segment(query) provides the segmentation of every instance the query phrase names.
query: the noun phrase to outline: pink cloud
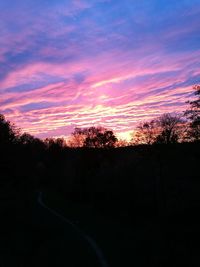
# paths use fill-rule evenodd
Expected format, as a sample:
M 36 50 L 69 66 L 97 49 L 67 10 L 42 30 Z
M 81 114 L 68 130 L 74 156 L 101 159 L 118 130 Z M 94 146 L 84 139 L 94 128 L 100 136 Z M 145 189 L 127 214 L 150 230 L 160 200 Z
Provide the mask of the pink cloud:
M 121 49 L 120 46 L 103 49 L 93 52 L 92 48 L 107 44 L 106 36 L 93 37 L 93 25 L 89 25 L 90 20 L 85 20 L 83 24 L 90 27 L 89 41 L 83 46 L 84 40 L 75 42 L 68 38 L 70 34 L 77 30 L 77 25 L 65 25 L 55 32 L 53 26 L 49 25 L 49 21 L 56 19 L 56 15 L 48 13 L 47 17 L 37 19 L 25 17 L 25 21 L 31 24 L 21 33 L 4 33 L 5 38 L 0 49 L 0 61 L 4 62 L 6 54 L 13 51 L 14 56 L 34 49 L 40 40 L 35 32 L 46 35 L 44 30 L 47 26 L 50 40 L 57 40 L 58 36 L 66 35 L 66 44 L 61 48 L 55 43 L 41 46 L 36 54 L 38 58 L 20 63 L 16 66 L 14 60 L 9 63 L 8 70 L 0 80 L 1 111 L 24 130 L 39 136 L 57 135 L 63 133 L 69 134 L 74 126 L 85 127 L 93 125 L 100 125 L 111 128 L 119 133 L 131 131 L 140 120 L 148 120 L 165 112 L 176 111 L 181 111 L 186 107 L 185 103 L 192 88 L 190 80 L 199 75 L 199 61 L 200 51 L 184 51 L 167 53 L 163 44 L 163 40 L 176 38 L 177 36 L 186 34 L 188 29 L 170 31 L 159 37 L 157 42 L 144 42 L 142 46 L 134 48 Z M 56 13 L 68 16 L 74 16 L 82 10 L 91 8 L 87 1 L 75 1 L 69 11 L 64 7 L 56 7 Z M 123 43 L 127 41 L 128 37 L 115 32 L 111 37 Z M 30 90 L 19 90 L 25 84 L 33 85 Z M 49 107 L 37 108 L 43 102 L 49 103 Z M 151 41 L 152 36 L 148 35 L 144 40 Z M 95 33 L 103 30 L 99 25 Z M 19 21 L 19 26 L 24 23 L 22 17 Z M 46 85 L 37 85 L 38 82 L 46 82 Z M 52 83 L 52 79 L 56 77 L 56 81 Z M 19 88 L 13 91 L 9 88 Z M 48 61 L 48 57 L 55 59 Z M 87 52 L 83 51 L 86 46 Z M 60 59 L 66 56 L 65 60 Z

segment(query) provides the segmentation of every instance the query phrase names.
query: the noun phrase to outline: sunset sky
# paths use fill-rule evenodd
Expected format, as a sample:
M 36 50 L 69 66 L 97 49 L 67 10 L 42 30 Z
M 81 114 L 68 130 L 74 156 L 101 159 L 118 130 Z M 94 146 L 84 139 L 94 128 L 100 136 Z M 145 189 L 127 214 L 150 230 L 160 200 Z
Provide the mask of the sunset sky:
M 185 103 L 192 94 L 192 86 L 200 82 L 200 0 L 32 0 L 0 0 L 0 112 L 24 131 L 39 137 L 60 136 L 69 135 L 75 127 L 102 126 L 113 129 L 119 136 L 126 137 L 141 120 L 147 120 L 166 112 L 177 112 L 185 109 Z

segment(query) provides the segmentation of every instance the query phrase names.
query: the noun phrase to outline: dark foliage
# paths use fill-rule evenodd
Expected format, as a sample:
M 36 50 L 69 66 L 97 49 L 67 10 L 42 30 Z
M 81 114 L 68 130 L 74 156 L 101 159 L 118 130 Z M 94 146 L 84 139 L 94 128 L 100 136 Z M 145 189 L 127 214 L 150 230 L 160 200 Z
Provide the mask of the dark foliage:
M 5 115 L 0 114 L 0 146 L 6 146 L 11 144 L 15 142 L 16 142 L 17 138 L 19 134 L 19 129 L 17 129 L 15 125 L 10 123 L 10 121 L 7 121 L 4 116 Z
M 116 142 L 117 142 L 117 139 L 113 132 L 113 131 L 105 129 L 106 128 L 100 127 L 91 127 L 87 128 L 75 128 L 74 132 L 72 133 L 72 137 L 74 137 L 74 145 L 71 145 L 75 147 L 79 147 L 98 148 L 110 148 L 114 147 Z
M 190 126 L 188 130 L 188 139 L 194 141 L 199 141 L 200 139 L 200 85 L 196 85 L 198 86 L 194 86 L 195 93 L 196 99 L 192 101 L 188 101 L 190 108 L 185 112 L 185 116 L 189 119 L 190 123 Z

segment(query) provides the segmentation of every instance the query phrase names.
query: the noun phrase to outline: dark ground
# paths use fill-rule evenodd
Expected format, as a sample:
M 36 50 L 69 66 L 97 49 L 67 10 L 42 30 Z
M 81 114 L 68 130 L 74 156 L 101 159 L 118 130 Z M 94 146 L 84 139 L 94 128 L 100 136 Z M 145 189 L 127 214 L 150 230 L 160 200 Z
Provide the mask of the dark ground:
M 133 217 L 129 220 L 126 218 L 118 220 L 105 216 L 99 215 L 89 206 L 82 206 L 72 203 L 68 203 L 56 193 L 49 190 L 45 192 L 44 200 L 47 205 L 77 224 L 78 227 L 92 237 L 101 249 L 110 266 L 199 266 L 200 262 L 199 255 L 199 251 L 200 247 L 199 242 L 199 219 L 189 216 L 157 217 L 153 218 L 141 217 Z M 6 225 L 2 225 L 1 240 L 1 262 L 2 266 L 61 266 L 100 266 L 92 249 L 73 228 L 63 222 L 58 218 L 54 216 L 37 204 L 36 193 L 31 200 L 30 205 L 17 214 L 15 219 L 10 212 L 7 216 Z
M 0 162 L 1 172 L 0 209 L 1 214 L 0 247 L 0 266 L 9 267 L 29 267 L 51 266 L 94 267 L 99 266 L 97 259 L 87 242 L 72 228 L 40 206 L 37 202 L 37 191 L 44 191 L 44 200 L 46 204 L 77 224 L 80 229 L 92 237 L 101 249 L 110 267 L 154 266 L 200 266 L 200 259 L 199 255 L 200 247 L 200 222 L 199 218 L 200 204 L 200 179 L 199 170 L 200 148 L 199 144 L 183 144 L 169 147 L 143 147 L 122 149 L 110 151 L 94 151 L 90 150 L 70 151 L 58 151 L 37 153 L 28 149 L 19 154 L 19 148 L 12 150 L 12 154 L 4 155 Z

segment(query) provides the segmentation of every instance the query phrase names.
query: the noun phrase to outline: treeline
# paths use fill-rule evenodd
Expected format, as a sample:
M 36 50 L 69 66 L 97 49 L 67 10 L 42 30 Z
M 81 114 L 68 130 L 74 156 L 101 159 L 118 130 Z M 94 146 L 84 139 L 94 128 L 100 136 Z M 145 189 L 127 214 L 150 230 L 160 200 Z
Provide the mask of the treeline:
M 46 138 L 45 140 L 41 140 L 27 133 L 23 133 L 13 124 L 6 120 L 4 116 L 0 114 L 0 146 L 15 144 L 38 146 L 44 146 L 49 149 L 55 149 L 67 147 L 78 148 L 82 147 L 95 148 L 108 148 L 132 145 L 138 145 L 145 144 L 149 145 L 156 144 L 165 144 L 196 141 L 200 141 L 200 85 L 194 86 L 194 88 L 196 99 L 192 101 L 188 101 L 189 107 L 186 111 L 180 114 L 168 113 L 164 114 L 157 118 L 150 121 L 144 121 L 139 123 L 139 124 L 133 132 L 131 141 L 118 140 L 114 132 L 103 127 L 75 128 L 67 142 L 64 138 Z
M 194 87 L 196 99 L 192 101 L 188 101 L 189 107 L 186 111 L 180 114 L 174 114 L 170 113 L 161 115 L 159 118 L 150 121 L 142 122 L 138 125 L 132 139 L 132 144 L 154 144 L 158 143 L 163 144 L 167 144 L 174 143 L 200 141 L 200 86 L 196 86 Z
M 99 148 L 120 147 L 131 145 L 138 145 L 145 144 L 149 145 L 156 144 L 168 144 L 184 142 L 191 142 L 200 140 L 200 86 L 196 85 L 198 86 L 194 86 L 194 91 L 196 99 L 192 101 L 188 101 L 189 107 L 185 112 L 177 114 L 178 113 L 168 113 L 164 114 L 157 118 L 149 121 L 144 121 L 139 123 L 139 124 L 133 132 L 131 141 L 129 143 L 125 140 L 118 140 L 112 131 L 108 131 L 108 130 L 101 127 L 92 127 L 83 129 L 77 128 L 74 131 L 67 145 L 71 147 L 95 147 Z
M 22 192 L 21 196 L 29 196 L 31 192 L 40 188 L 51 187 L 60 192 L 66 198 L 71 201 L 75 201 L 81 204 L 86 203 L 105 213 L 121 215 L 126 214 L 146 213 L 155 214 L 159 213 L 174 214 L 186 210 L 195 211 L 200 202 L 198 190 L 200 181 L 199 177 L 200 139 L 200 86 L 195 86 L 195 92 L 197 99 L 189 102 L 189 107 L 183 116 L 171 114 L 165 114 L 155 120 L 141 123 L 135 131 L 131 145 L 116 149 L 118 140 L 112 131 L 101 127 L 92 127 L 84 129 L 75 129 L 72 134 L 71 145 L 61 138 L 50 138 L 43 140 L 38 139 L 27 133 L 21 133 L 17 127 L 5 119 L 4 115 L 0 115 L 0 150 L 1 158 L 0 163 L 1 187 L 4 191 L 13 188 L 18 192 Z

